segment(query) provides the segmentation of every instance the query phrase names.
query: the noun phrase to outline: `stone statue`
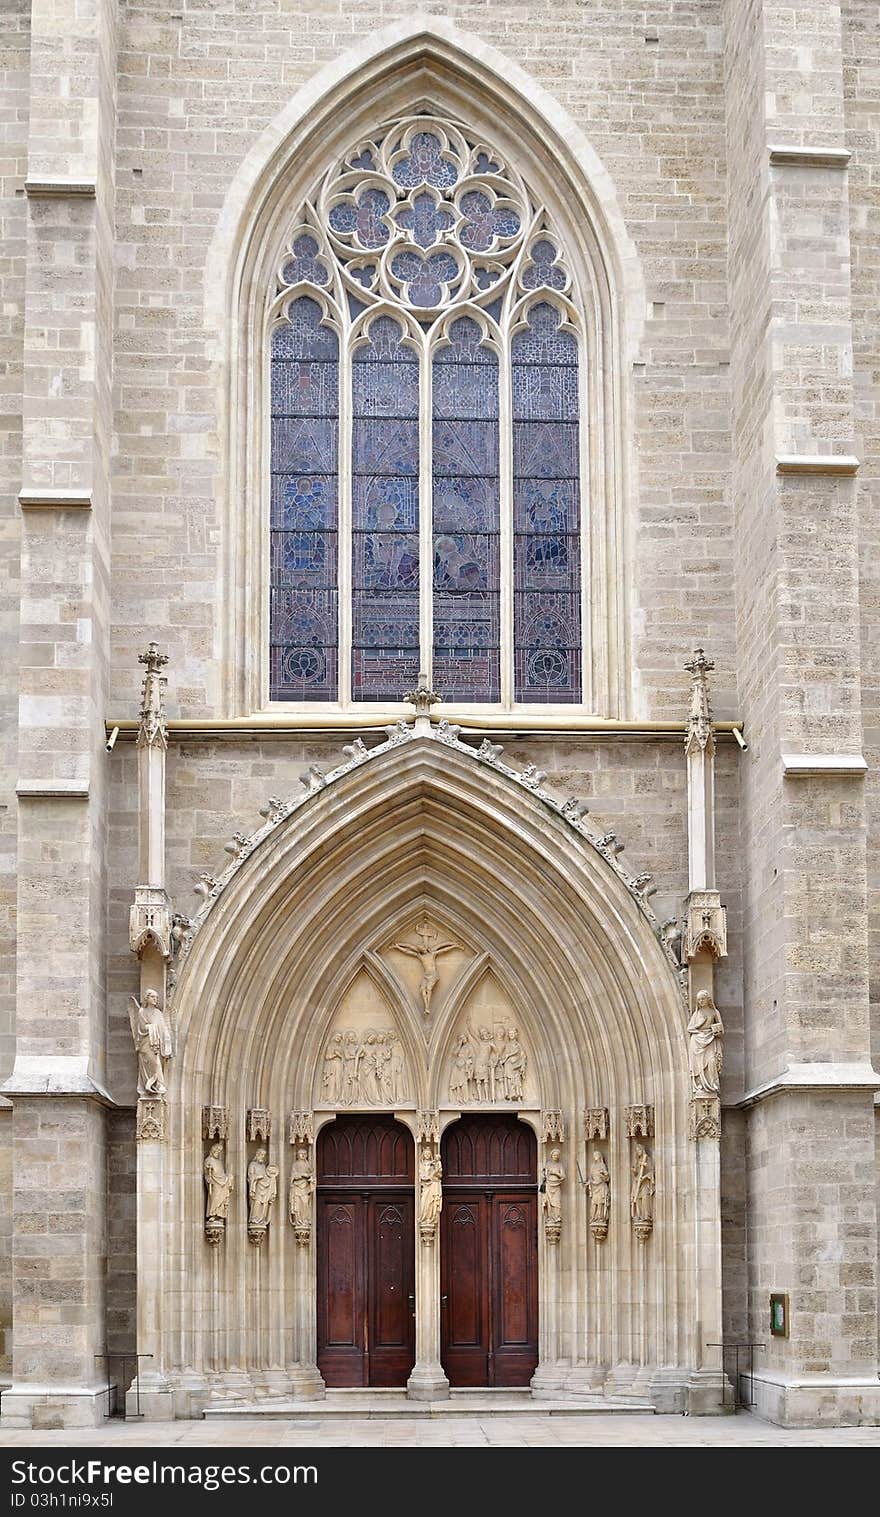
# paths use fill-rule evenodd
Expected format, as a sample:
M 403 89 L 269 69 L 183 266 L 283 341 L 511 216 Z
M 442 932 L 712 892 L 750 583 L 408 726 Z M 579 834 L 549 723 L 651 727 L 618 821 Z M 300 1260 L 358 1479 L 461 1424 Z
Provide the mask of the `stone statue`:
M 390 1058 L 388 1073 L 389 1092 L 392 1105 L 407 1099 L 406 1063 L 402 1045 L 398 1037 L 392 1032 L 386 1032 L 386 1042 L 389 1046 Z
M 454 1058 L 452 1072 L 450 1077 L 449 1090 L 450 1101 L 454 1104 L 466 1104 L 470 1098 L 470 1088 L 474 1065 L 473 1051 L 466 1033 L 459 1036 L 458 1047 Z
M 298 1242 L 307 1242 L 311 1232 L 312 1198 L 315 1188 L 315 1179 L 307 1148 L 301 1145 L 296 1151 L 296 1156 L 291 1168 L 289 1191 L 289 1214 Z
M 343 1036 L 338 1032 L 332 1036 L 325 1050 L 322 1080 L 322 1099 L 326 1104 L 333 1105 L 338 1104 L 341 1097 L 343 1081 Z
M 427 1243 L 433 1242 L 434 1234 L 442 1207 L 442 1162 L 429 1146 L 425 1145 L 421 1151 L 419 1170 L 420 1184 L 419 1207 L 419 1222 L 422 1239 Z
M 473 1067 L 472 1078 L 474 1093 L 472 1099 L 482 1103 L 496 1100 L 495 1074 L 498 1057 L 498 1051 L 492 1033 L 488 1027 L 481 1026 L 478 1032 L 469 1028 L 468 1032 L 473 1054 Z
M 343 1070 L 340 1103 L 344 1105 L 357 1104 L 361 1095 L 360 1074 L 360 1066 L 365 1051 L 356 1031 L 350 1029 L 344 1036 L 342 1047 Z
M 720 1079 L 723 1056 L 722 1040 L 724 1033 L 722 1022 L 710 991 L 702 990 L 697 993 L 695 1008 L 687 1025 L 689 1041 L 689 1064 L 694 1095 L 720 1096 Z
M 143 1003 L 139 1003 L 135 996 L 130 997 L 129 1018 L 134 1045 L 138 1056 L 138 1095 L 143 1096 L 162 1096 L 166 1093 L 165 1064 L 172 1054 L 172 1040 L 170 1028 L 160 1005 L 157 991 L 151 989 L 146 992 Z
M 562 1192 L 566 1172 L 561 1160 L 561 1150 L 555 1146 L 550 1152 L 544 1172 L 544 1187 L 542 1197 L 542 1208 L 545 1220 L 545 1230 L 549 1242 L 558 1242 L 561 1230 L 562 1214 Z
M 225 1232 L 230 1197 L 234 1187 L 233 1176 L 225 1171 L 222 1142 L 212 1144 L 203 1166 L 204 1179 L 207 1189 L 205 1213 L 205 1232 L 208 1242 L 215 1246 L 219 1244 Z
M 498 1099 L 514 1103 L 522 1101 L 527 1061 L 526 1055 L 518 1037 L 518 1029 L 512 1027 L 507 1030 L 506 1038 L 501 1047 L 496 1075 L 496 1093 Z
M 278 1167 L 267 1163 L 267 1150 L 261 1147 L 249 1165 L 247 1172 L 249 1209 L 248 1232 L 252 1242 L 259 1244 L 270 1222 L 270 1209 L 277 1196 Z
M 636 1143 L 631 1170 L 633 1177 L 631 1189 L 631 1215 L 635 1232 L 642 1242 L 650 1234 L 653 1224 L 653 1199 L 655 1192 L 655 1181 L 649 1156 L 643 1145 Z
M 602 1153 L 594 1148 L 588 1180 L 588 1187 L 590 1199 L 590 1212 L 589 1225 L 594 1236 L 601 1242 L 607 1235 L 610 1212 L 610 1175 Z
M 424 1015 L 429 1015 L 433 991 L 439 977 L 437 962 L 439 956 L 460 946 L 451 942 L 438 942 L 438 932 L 431 925 L 427 919 L 423 919 L 415 929 L 415 935 L 419 942 L 418 947 L 397 941 L 392 946 L 399 952 L 418 959 L 421 969 L 420 993 L 423 1005 Z

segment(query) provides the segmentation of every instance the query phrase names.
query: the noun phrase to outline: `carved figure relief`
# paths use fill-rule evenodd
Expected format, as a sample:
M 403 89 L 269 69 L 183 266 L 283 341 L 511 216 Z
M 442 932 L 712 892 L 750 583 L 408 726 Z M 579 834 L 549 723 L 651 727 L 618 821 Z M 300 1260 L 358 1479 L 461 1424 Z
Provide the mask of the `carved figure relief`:
M 631 1171 L 633 1177 L 631 1189 L 631 1214 L 634 1231 L 640 1242 L 646 1242 L 653 1228 L 653 1200 L 655 1192 L 655 1181 L 650 1157 L 643 1145 L 637 1142 L 634 1149 Z
M 208 1242 L 215 1246 L 219 1244 L 224 1234 L 227 1220 L 230 1197 L 234 1187 L 234 1178 L 225 1168 L 222 1143 L 215 1142 L 211 1147 L 203 1165 L 203 1171 L 206 1188 L 205 1233 Z
M 419 1221 L 420 1233 L 423 1243 L 429 1246 L 433 1244 L 442 1206 L 442 1165 L 440 1157 L 431 1146 L 425 1145 L 421 1151 L 419 1170 L 420 1189 L 419 1194 Z
M 693 1095 L 719 1096 L 723 1051 L 722 1041 L 724 1033 L 723 1025 L 712 996 L 708 990 L 700 990 L 696 997 L 696 1004 L 687 1026 L 689 1041 L 689 1063 Z
M 562 1193 L 566 1172 L 561 1160 L 561 1150 L 555 1146 L 550 1152 L 544 1171 L 542 1201 L 546 1237 L 549 1243 L 558 1243 L 561 1234 L 562 1214 Z
M 591 1233 L 597 1242 L 604 1241 L 607 1236 L 610 1214 L 610 1174 L 600 1149 L 594 1149 L 588 1179 L 588 1187 L 590 1202 L 589 1224 Z
M 327 1045 L 324 1056 L 321 1087 L 322 1104 L 343 1106 L 360 1105 L 393 1107 L 407 1100 L 405 1056 L 397 1033 L 392 1029 L 368 1029 L 362 1032 L 352 1029 L 333 1033 Z
M 414 929 L 414 935 L 418 943 L 414 945 L 404 942 L 394 942 L 393 947 L 398 951 L 419 961 L 421 973 L 419 990 L 424 1016 L 430 1015 L 432 994 L 439 978 L 437 959 L 444 954 L 460 949 L 461 945 L 451 942 L 440 941 L 439 934 L 427 918 L 423 918 Z
M 255 1245 L 261 1245 L 271 1219 L 271 1208 L 277 1197 L 278 1166 L 267 1164 L 267 1150 L 261 1147 L 249 1165 L 247 1173 L 249 1214 L 248 1219 L 248 1236 Z
M 523 1101 L 527 1062 L 527 1057 L 516 1027 L 497 1023 L 493 1029 L 483 1023 L 475 1028 L 468 1026 L 459 1036 L 449 1080 L 449 1099 L 455 1105 L 468 1104 L 517 1103 Z
M 143 1096 L 163 1096 L 167 1091 L 166 1074 L 166 1063 L 173 1053 L 171 1030 L 160 1005 L 158 992 L 151 989 L 146 992 L 143 1003 L 139 1003 L 135 996 L 130 997 L 129 1017 L 132 1036 L 138 1059 L 138 1095 Z
M 296 1151 L 296 1155 L 291 1168 L 288 1203 L 290 1219 L 293 1225 L 297 1243 L 303 1245 L 308 1243 L 311 1233 L 312 1209 L 312 1199 L 315 1189 L 315 1178 L 313 1168 L 307 1147 L 301 1146 Z

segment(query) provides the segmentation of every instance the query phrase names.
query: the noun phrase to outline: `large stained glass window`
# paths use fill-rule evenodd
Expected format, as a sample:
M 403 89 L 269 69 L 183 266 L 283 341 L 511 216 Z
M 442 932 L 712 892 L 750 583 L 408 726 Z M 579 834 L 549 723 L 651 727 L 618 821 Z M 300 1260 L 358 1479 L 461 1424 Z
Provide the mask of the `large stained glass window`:
M 527 329 L 513 337 L 512 355 L 514 583 L 514 655 L 515 701 L 524 703 L 579 702 L 581 685 L 579 462 L 578 344 L 573 333 L 560 332 L 560 310 L 543 302 L 529 310 Z
M 284 322 L 272 335 L 270 562 L 270 697 L 277 700 L 335 700 L 337 695 L 337 638 L 338 616 L 337 563 L 338 402 L 338 335 L 324 323 L 320 304 L 303 296 L 289 305 Z
M 561 239 L 514 165 L 453 121 L 426 112 L 389 123 L 331 167 L 290 234 L 271 315 L 270 699 L 396 705 L 423 671 L 448 704 L 515 706 L 583 702 L 580 388 L 581 316 Z

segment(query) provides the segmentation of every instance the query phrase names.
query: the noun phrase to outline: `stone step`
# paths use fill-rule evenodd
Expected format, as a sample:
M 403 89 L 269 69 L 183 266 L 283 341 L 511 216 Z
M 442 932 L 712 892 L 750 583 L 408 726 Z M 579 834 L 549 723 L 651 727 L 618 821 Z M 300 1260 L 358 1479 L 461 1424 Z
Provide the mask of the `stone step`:
M 270 1397 L 258 1401 L 215 1403 L 204 1408 L 203 1418 L 210 1421 L 297 1420 L 322 1421 L 358 1418 L 399 1418 L 404 1419 L 466 1417 L 504 1417 L 528 1415 L 654 1415 L 653 1404 L 639 1398 L 580 1397 L 554 1400 L 533 1398 L 528 1390 L 495 1392 L 479 1388 L 454 1392 L 446 1400 L 431 1402 L 411 1401 L 402 1390 L 370 1388 L 328 1392 L 324 1400 L 300 1401 Z

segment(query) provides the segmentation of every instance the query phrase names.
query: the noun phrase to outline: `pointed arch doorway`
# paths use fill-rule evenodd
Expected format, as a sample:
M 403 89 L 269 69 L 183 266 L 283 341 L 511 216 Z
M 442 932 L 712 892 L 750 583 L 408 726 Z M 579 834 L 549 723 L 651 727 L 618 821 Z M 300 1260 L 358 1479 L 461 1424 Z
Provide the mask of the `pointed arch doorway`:
M 414 1150 L 411 1135 L 388 1115 L 341 1116 L 320 1131 L 317 1146 L 317 1364 L 327 1387 L 404 1387 L 415 1360 Z
M 534 1132 L 512 1115 L 468 1114 L 448 1128 L 443 1139 L 444 1201 L 441 1217 L 441 1362 L 451 1386 L 515 1387 L 528 1385 L 538 1365 L 538 1280 L 537 1147 Z

